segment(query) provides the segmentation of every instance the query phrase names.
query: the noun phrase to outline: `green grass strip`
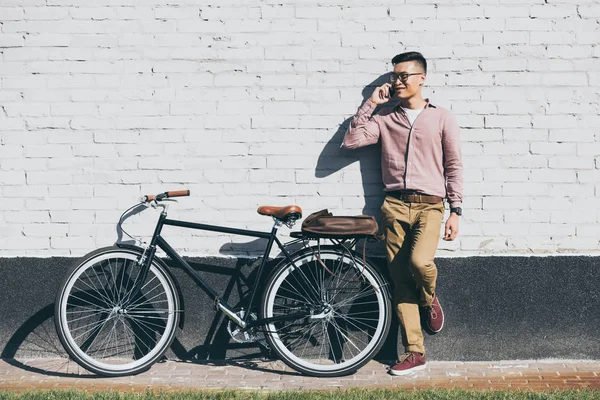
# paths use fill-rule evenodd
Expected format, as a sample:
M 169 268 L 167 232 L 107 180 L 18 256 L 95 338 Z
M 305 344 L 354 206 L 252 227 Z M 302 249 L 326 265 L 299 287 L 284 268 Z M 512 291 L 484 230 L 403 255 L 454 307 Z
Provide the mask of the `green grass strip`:
M 151 391 L 136 393 L 109 391 L 102 392 L 43 390 L 20 392 L 0 391 L 0 400 L 131 400 L 201 400 L 310 400 L 333 399 L 356 400 L 489 400 L 562 400 L 568 399 L 585 400 L 600 400 L 600 390 L 574 390 L 543 392 L 513 391 L 477 391 L 438 389 L 432 389 L 417 391 L 410 391 L 402 389 L 350 389 L 331 391 L 288 391 L 278 392 L 233 390 L 223 391 L 193 390 L 164 392 L 156 391 Z

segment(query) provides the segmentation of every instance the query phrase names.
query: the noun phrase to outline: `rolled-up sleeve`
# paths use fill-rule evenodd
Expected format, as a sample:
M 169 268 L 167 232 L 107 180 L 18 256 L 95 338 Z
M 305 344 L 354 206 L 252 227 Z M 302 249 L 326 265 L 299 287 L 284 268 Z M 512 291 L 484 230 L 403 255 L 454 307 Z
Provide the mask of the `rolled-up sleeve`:
M 358 110 L 352 119 L 349 127 L 345 134 L 343 142 L 343 148 L 354 149 L 377 143 L 380 136 L 379 115 L 372 115 L 376 105 L 369 100 L 367 100 Z
M 456 207 L 461 207 L 463 198 L 463 171 L 462 156 L 460 144 L 460 128 L 455 117 L 452 113 L 448 112 L 444 122 L 442 140 L 444 163 L 444 174 L 446 182 L 447 196 L 451 208 Z

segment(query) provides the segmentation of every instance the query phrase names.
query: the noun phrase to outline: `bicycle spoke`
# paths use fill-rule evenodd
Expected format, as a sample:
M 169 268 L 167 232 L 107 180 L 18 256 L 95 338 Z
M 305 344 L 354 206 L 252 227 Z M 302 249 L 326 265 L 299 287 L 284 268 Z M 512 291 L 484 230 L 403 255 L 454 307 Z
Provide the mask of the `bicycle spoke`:
M 75 283 L 80 283 L 84 284 L 90 289 L 94 291 L 94 293 L 96 293 L 102 298 L 98 300 L 100 300 L 108 304 L 110 303 L 110 299 L 108 298 L 102 293 L 100 291 L 96 286 L 92 278 L 88 275 L 88 271 L 86 270 L 84 275 L 88 278 L 89 282 L 88 284 L 85 280 L 81 280 Z M 79 291 L 83 292 L 87 291 L 84 289 L 79 289 Z M 73 291 L 76 287 L 74 283 L 73 287 Z
M 114 333 L 115 328 L 116 324 L 116 319 L 114 319 L 112 328 L 109 332 L 105 340 L 106 344 L 104 347 L 104 351 L 102 355 L 102 358 L 105 359 L 106 352 L 110 343 L 110 339 L 111 339 Z M 102 346 L 100 343 L 99 348 L 102 348 Z
M 321 343 L 321 344 L 319 347 L 319 354 L 318 359 L 320 360 L 324 358 L 322 358 L 323 348 L 326 342 L 326 340 L 322 340 Z M 321 324 L 322 332 L 324 332 L 324 321 L 322 321 Z
M 377 318 L 372 318 L 356 317 L 352 317 L 353 320 L 357 320 L 374 321 L 379 321 L 379 319 Z
M 89 332 L 94 330 L 97 327 L 104 324 L 113 317 L 109 316 L 104 320 L 102 320 L 94 322 L 72 329 L 70 329 L 74 332 L 78 330 L 85 329 L 87 329 L 87 330 L 83 332 L 83 333 L 78 336 L 74 338 L 75 340 Z M 90 327 L 91 326 L 90 330 L 86 328 Z
M 341 329 L 335 320 L 336 319 L 332 319 L 332 324 L 336 330 L 340 334 L 344 337 L 345 340 L 353 346 L 360 352 L 361 350 Z
M 356 328 L 367 335 L 367 337 L 371 336 L 368 332 L 362 329 L 347 318 L 344 315 L 338 314 L 340 318 L 344 319 L 344 321 L 348 323 L 353 325 Z M 371 326 L 366 324 L 359 321 L 358 322 L 372 329 L 375 329 Z
M 337 364 L 337 360 L 335 356 L 335 351 L 332 346 L 331 340 L 327 340 L 327 341 L 329 345 L 330 351 L 333 358 L 334 364 Z M 327 339 L 329 339 L 329 335 L 327 332 L 327 324 L 325 321 L 324 326 L 324 335 L 328 336 L 327 337 Z
M 122 302 L 123 299 L 124 293 L 121 295 L 121 294 L 123 287 L 123 283 L 125 274 L 125 270 L 127 266 L 128 262 L 127 259 L 123 264 L 121 268 L 121 278 L 119 286 L 119 293 L 120 293 L 118 302 L 119 306 L 122 306 L 123 303 Z
M 129 315 L 135 315 L 154 314 L 158 314 L 163 313 L 169 315 L 174 313 L 176 311 L 172 311 L 169 309 L 154 309 L 150 310 L 137 310 L 132 312 L 127 310 L 126 314 Z M 163 318 L 167 318 L 169 317 L 165 317 Z
M 107 304 L 114 305 L 114 303 L 110 297 L 110 296 L 107 291 L 105 286 L 103 284 L 99 277 L 95 268 L 94 267 L 93 271 L 97 281 L 98 281 L 99 286 L 101 287 L 105 295 L 105 297 L 107 300 Z M 98 293 L 101 295 L 102 295 L 99 290 L 98 289 Z
M 84 316 L 73 319 L 68 320 L 69 323 L 73 323 L 80 320 L 85 319 L 91 318 L 93 316 L 86 315 L 88 316 Z
M 117 304 L 119 304 L 119 296 L 118 291 L 116 285 L 116 279 L 114 273 L 113 275 L 112 266 L 110 259 L 108 259 L 107 261 L 109 272 L 110 270 L 110 277 L 112 277 L 112 283 L 113 281 L 112 290 L 116 305 Z M 106 280 L 110 281 L 110 278 Z
M 299 275 L 304 278 L 304 279 L 308 285 L 308 289 L 312 289 L 313 294 L 317 295 L 316 299 L 318 304 L 321 300 L 321 299 L 311 283 L 308 279 L 308 278 L 303 271 L 302 266 L 301 266 L 290 273 L 291 276 L 292 274 L 300 286 L 302 286 L 299 280 L 297 279 L 295 274 L 292 273 L 297 272 L 298 272 L 298 276 Z
M 135 354 L 136 344 L 136 343 L 131 334 L 132 333 L 128 326 L 127 327 L 126 320 L 122 318 L 121 322 L 123 326 L 123 332 L 124 336 L 127 340 L 124 346 L 126 351 L 131 347 L 133 347 L 133 351 Z M 134 355 L 132 355 L 131 358 L 134 358 Z
M 314 304 L 309 302 L 284 296 L 280 295 L 277 295 L 278 298 L 284 298 L 300 302 L 309 306 L 314 306 Z M 292 294 L 294 293 L 286 288 L 280 288 Z M 309 300 L 296 291 L 294 292 L 298 293 L 301 296 L 306 300 Z
M 84 310 L 68 310 L 67 309 L 66 314 L 83 313 L 89 313 L 96 312 L 100 309 L 96 308 L 94 308 L 84 307 L 80 305 L 76 307 Z
M 302 352 L 302 354 L 303 356 L 306 349 L 306 348 L 310 342 L 308 339 L 304 345 Z M 313 335 L 314 329 L 315 329 L 317 325 L 316 323 L 310 331 L 309 334 L 309 338 Z
M 373 310 L 369 310 L 365 311 L 349 312 L 347 312 L 344 313 L 346 316 L 351 315 L 370 314 L 374 314 L 377 313 Z
M 75 295 L 71 294 L 69 297 L 69 299 L 74 298 L 78 300 L 79 300 L 91 305 L 96 306 L 96 310 L 104 311 L 108 311 L 111 309 L 107 308 L 100 308 L 98 305 L 87 300 L 79 297 Z M 72 303 L 71 303 L 73 307 L 77 307 L 77 305 Z M 67 301 L 67 306 L 68 308 L 69 304 Z
M 149 329 L 153 326 L 161 329 L 164 327 L 163 325 L 148 321 L 145 321 L 139 318 L 131 317 L 129 319 L 136 322 L 137 323 L 142 325 Z
M 357 299 L 371 296 L 371 293 L 367 294 L 364 294 L 368 292 L 366 291 L 371 291 L 372 293 L 376 293 L 375 292 L 371 286 L 366 286 L 366 287 L 362 289 L 352 297 L 345 299 L 340 302 L 335 304 L 336 307 L 342 307 L 352 302 Z
M 320 289 L 320 288 L 318 284 L 318 280 L 315 275 L 314 273 L 313 275 L 312 269 L 308 263 L 307 264 L 307 275 L 309 272 L 311 277 L 314 281 L 314 284 Z M 323 297 L 323 292 L 320 290 L 318 291 L 321 293 L 318 293 L 319 297 L 319 299 L 322 299 Z
M 153 322 L 149 321 L 143 321 L 146 319 L 150 318 L 150 316 L 146 314 L 142 315 L 142 317 L 137 317 L 128 313 L 129 314 L 126 314 L 127 318 L 140 324 L 142 324 L 147 327 L 152 326 L 154 326 L 163 329 L 164 325 L 157 324 Z
M 136 277 L 131 287 L 126 293 L 123 297 L 123 303 L 121 304 L 127 304 L 130 300 L 130 296 L 132 296 L 133 295 L 139 280 L 141 276 L 141 267 L 140 270 L 137 272 Z M 154 276 L 151 280 L 140 288 L 139 292 L 142 292 L 146 285 L 150 283 L 154 278 Z
M 151 342 L 155 342 L 155 340 L 147 331 L 143 325 L 140 325 L 139 321 L 137 321 L 133 319 L 128 319 L 131 321 L 136 324 L 141 331 L 141 332 L 145 334 Z M 142 342 L 146 347 L 149 351 L 151 349 L 147 344 L 142 341 Z M 135 336 L 140 338 L 140 339 L 142 338 L 134 333 Z
M 352 305 L 354 306 L 368 304 L 380 303 L 376 300 L 372 300 L 374 301 L 360 302 L 353 302 Z
M 336 289 L 344 289 L 348 287 L 349 283 L 353 281 L 352 279 L 346 279 L 346 274 L 347 276 L 348 271 L 352 270 L 356 271 L 352 277 L 358 276 L 360 272 L 359 272 L 355 266 L 346 269 L 344 273 L 343 277 L 338 278 L 336 282 L 342 281 L 342 286 L 336 286 Z M 339 293 L 343 292 L 342 291 L 338 291 L 333 297 L 330 301 L 333 303 L 336 299 Z
M 342 351 L 342 357 L 343 355 L 343 349 L 344 347 L 340 338 L 340 332 L 338 332 L 338 326 L 334 319 L 333 321 L 332 319 L 332 323 L 334 331 L 338 340 L 338 342 L 339 346 Z M 350 358 L 354 357 L 352 354 L 351 350 L 350 352 L 352 357 Z
M 295 339 L 291 342 L 286 345 L 288 348 L 292 348 L 295 343 L 296 343 L 307 335 L 308 332 L 309 334 L 312 330 L 311 328 L 310 332 L 307 328 L 305 333 L 301 336 Z
M 166 302 L 168 301 L 167 299 L 152 301 L 154 299 L 164 295 L 164 293 L 160 293 L 152 297 L 145 299 L 143 302 L 139 303 L 135 303 L 135 301 L 128 305 L 130 306 L 124 308 L 131 309 L 135 309 L 140 307 L 149 305 L 154 304 Z M 140 296 L 140 298 L 146 296 L 146 294 Z M 139 300 L 139 297 L 138 299 L 135 300 Z
M 104 303 L 105 303 L 108 307 L 110 303 L 110 299 L 105 298 L 102 294 L 98 292 L 96 288 L 91 286 L 84 282 L 81 282 L 86 284 L 90 290 L 94 290 L 98 295 L 102 297 L 103 298 L 100 298 L 96 296 L 93 295 L 88 291 L 81 289 L 79 289 L 79 292 L 81 292 L 85 293 L 94 298 Z
M 299 334 L 298 333 L 298 331 L 291 331 L 288 333 L 283 334 L 279 333 L 281 331 L 285 329 L 286 328 L 279 328 L 278 331 L 277 336 L 278 334 L 279 339 L 283 341 L 284 338 L 288 338 L 290 336 Z M 318 322 L 313 322 L 306 326 L 305 326 L 307 330 L 312 326 L 316 324 L 318 324 Z
M 288 283 L 289 289 L 286 287 L 282 287 L 281 289 L 285 290 L 292 294 L 296 293 L 297 295 L 303 299 L 306 304 L 313 306 L 315 305 L 315 303 L 312 299 L 305 295 L 299 292 L 295 287 Z
M 83 351 L 86 351 L 88 349 L 93 345 L 97 338 L 99 334 L 110 319 L 111 318 L 107 318 L 104 322 L 100 323 L 94 328 L 85 332 L 77 337 L 72 339 L 76 342 L 78 341 L 76 340 L 88 332 L 93 332 L 93 334 L 88 337 L 82 344 L 82 348 L 86 350 Z M 93 336 L 93 338 L 92 342 L 88 345 L 86 345 L 86 343 L 89 339 L 89 338 Z

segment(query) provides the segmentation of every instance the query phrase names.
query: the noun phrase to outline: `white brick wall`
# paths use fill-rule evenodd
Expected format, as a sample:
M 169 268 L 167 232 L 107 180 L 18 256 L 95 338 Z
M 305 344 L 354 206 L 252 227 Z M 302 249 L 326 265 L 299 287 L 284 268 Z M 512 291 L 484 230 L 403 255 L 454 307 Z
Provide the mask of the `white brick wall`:
M 340 151 L 341 125 L 371 92 L 373 82 L 389 69 L 391 56 L 407 50 L 420 50 L 429 60 L 426 96 L 456 113 L 462 130 L 465 171 L 465 212 L 458 241 L 440 244 L 439 255 L 464 255 L 486 253 L 599 253 L 600 210 L 600 5 L 597 1 L 487 0 L 474 3 L 465 1 L 293 0 L 283 3 L 272 0 L 98 0 L 89 5 L 75 0 L 0 0 L 0 249 L 0 255 L 78 255 L 114 241 L 117 217 L 142 194 L 189 187 L 193 194 L 172 210 L 172 217 L 268 231 L 270 220 L 255 213 L 256 205 L 298 203 L 308 213 L 327 207 L 339 214 L 376 213 L 382 198 L 377 150 Z M 168 229 L 166 235 L 187 254 L 242 253 L 251 239 Z M 127 226 L 135 234 L 149 234 L 156 214 L 146 213 L 131 219 Z

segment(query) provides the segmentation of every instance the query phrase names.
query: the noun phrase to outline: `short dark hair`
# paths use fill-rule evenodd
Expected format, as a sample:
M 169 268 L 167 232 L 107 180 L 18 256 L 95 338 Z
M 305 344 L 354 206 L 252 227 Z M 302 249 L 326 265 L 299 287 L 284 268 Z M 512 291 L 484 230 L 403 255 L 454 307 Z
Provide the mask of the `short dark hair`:
M 396 55 L 391 61 L 394 65 L 398 63 L 409 61 L 414 61 L 422 67 L 425 73 L 427 73 L 427 64 L 426 60 L 421 53 L 417 52 L 406 52 Z

